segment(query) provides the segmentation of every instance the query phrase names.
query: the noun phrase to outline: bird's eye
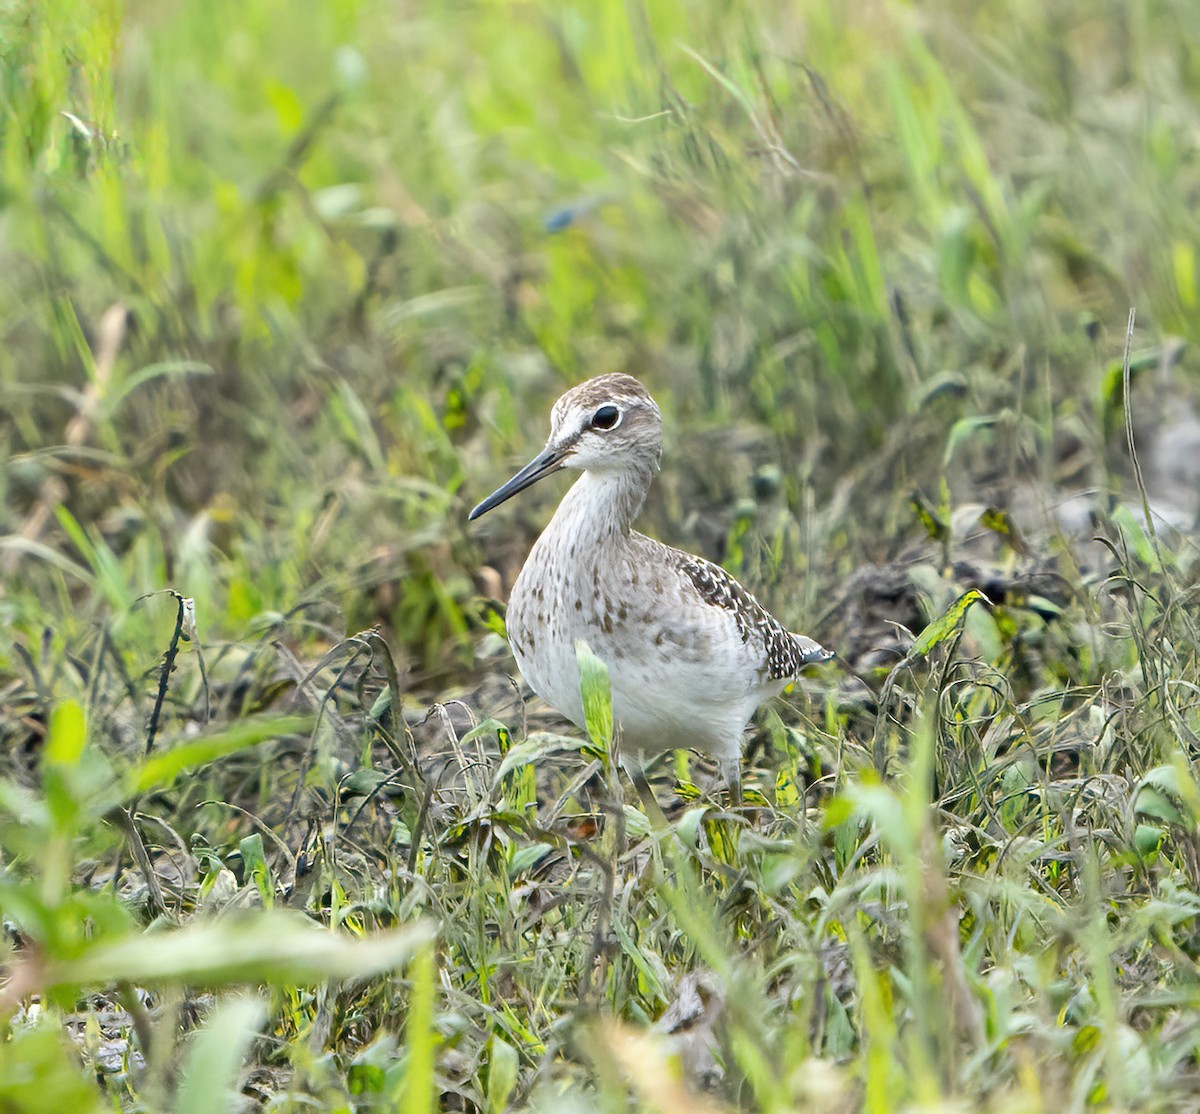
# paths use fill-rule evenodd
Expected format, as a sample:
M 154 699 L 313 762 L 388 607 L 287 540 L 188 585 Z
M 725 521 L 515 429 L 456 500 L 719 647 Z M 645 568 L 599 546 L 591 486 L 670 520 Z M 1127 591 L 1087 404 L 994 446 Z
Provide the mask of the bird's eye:
M 619 409 L 612 405 L 606 405 L 599 408 L 592 417 L 591 424 L 592 428 L 604 431 L 613 429 L 618 423 L 621 415 Z

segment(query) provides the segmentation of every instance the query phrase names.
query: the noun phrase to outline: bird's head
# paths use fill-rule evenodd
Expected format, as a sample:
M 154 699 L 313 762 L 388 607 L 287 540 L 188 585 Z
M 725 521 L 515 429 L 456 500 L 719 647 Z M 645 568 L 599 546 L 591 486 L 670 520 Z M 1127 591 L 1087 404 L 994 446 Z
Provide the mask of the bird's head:
M 662 419 L 656 403 L 637 378 L 619 373 L 593 378 L 565 392 L 552 409 L 550 436 L 543 451 L 533 460 L 469 513 L 472 521 L 544 477 L 564 468 L 601 473 L 655 472 L 662 453 Z

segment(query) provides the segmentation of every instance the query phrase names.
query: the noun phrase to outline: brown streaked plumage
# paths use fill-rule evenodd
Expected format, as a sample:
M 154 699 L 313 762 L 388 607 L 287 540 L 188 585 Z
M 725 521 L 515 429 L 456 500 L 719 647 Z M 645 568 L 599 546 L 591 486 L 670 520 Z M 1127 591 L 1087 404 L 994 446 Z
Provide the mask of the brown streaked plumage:
M 620 373 L 591 379 L 565 393 L 552 409 L 550 438 L 541 454 L 469 513 L 472 521 L 546 475 L 567 467 L 582 471 L 532 550 L 512 589 L 507 620 L 509 639 L 520 670 L 537 694 L 582 728 L 584 720 L 575 645 L 582 638 L 607 665 L 624 752 L 642 754 L 689 746 L 715 756 L 730 787 L 738 789 L 742 732 L 758 705 L 778 692 L 807 665 L 828 660 L 833 656 L 812 639 L 787 631 L 722 567 L 653 540 L 631 528 L 660 464 L 663 428 L 658 407 L 638 379 Z

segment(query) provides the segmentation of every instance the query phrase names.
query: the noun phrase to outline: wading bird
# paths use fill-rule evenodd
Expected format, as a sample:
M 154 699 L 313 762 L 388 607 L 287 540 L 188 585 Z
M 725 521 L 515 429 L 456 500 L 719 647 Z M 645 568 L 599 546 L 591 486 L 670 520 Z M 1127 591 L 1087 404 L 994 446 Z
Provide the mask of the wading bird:
M 567 391 L 552 408 L 550 437 L 541 453 L 469 513 L 471 522 L 553 472 L 566 468 L 582 471 L 534 546 L 513 587 L 507 613 L 507 634 L 519 669 L 535 693 L 583 730 L 585 726 L 576 643 L 583 639 L 609 670 L 614 719 L 625 759 L 688 746 L 714 757 L 735 799 L 740 799 L 740 759 L 744 729 L 759 704 L 778 694 L 805 666 L 829 660 L 834 655 L 810 638 L 787 631 L 721 566 L 653 540 L 632 529 L 660 463 L 663 439 L 660 410 L 642 384 L 630 375 L 609 373 Z

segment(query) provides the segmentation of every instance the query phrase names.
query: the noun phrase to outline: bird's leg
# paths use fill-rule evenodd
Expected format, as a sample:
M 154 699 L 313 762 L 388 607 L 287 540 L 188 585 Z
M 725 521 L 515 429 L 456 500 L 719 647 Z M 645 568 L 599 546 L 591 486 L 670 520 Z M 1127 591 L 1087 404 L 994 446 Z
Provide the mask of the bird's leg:
M 661 828 L 667 825 L 666 818 L 649 783 L 643 766 L 640 760 L 632 756 L 628 757 L 623 756 L 621 761 L 637 792 L 652 828 Z
M 740 753 L 730 758 L 719 758 L 719 765 L 720 772 L 725 782 L 729 795 L 729 806 L 731 810 L 740 808 L 743 803 L 740 761 Z

